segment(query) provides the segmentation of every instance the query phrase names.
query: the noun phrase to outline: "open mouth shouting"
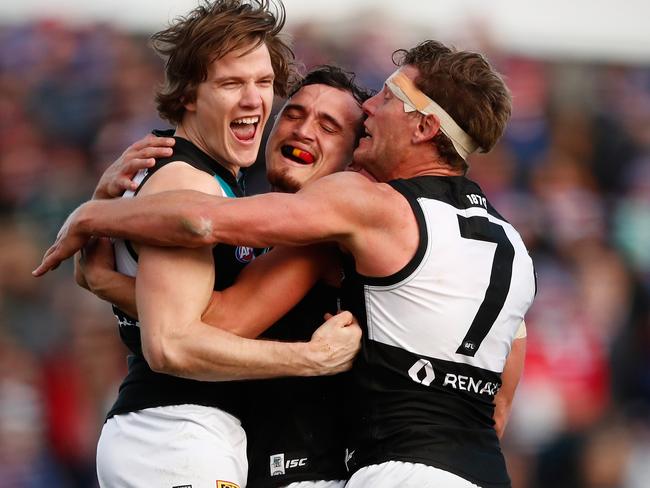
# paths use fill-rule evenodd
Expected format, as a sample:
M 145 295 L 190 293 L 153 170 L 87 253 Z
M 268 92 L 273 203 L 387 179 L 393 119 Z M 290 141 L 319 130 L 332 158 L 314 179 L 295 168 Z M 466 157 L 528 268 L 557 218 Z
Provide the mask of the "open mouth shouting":
M 310 152 L 291 145 L 283 145 L 281 148 L 281 152 L 284 157 L 293 161 L 300 164 L 312 164 L 315 160 L 314 155 Z
M 233 120 L 230 124 L 231 130 L 237 140 L 244 143 L 252 142 L 254 140 L 260 120 L 260 116 L 251 116 L 249 117 L 243 117 Z
M 363 139 L 369 140 L 372 138 L 372 134 L 369 132 L 368 128 L 364 123 L 364 134 L 362 138 Z

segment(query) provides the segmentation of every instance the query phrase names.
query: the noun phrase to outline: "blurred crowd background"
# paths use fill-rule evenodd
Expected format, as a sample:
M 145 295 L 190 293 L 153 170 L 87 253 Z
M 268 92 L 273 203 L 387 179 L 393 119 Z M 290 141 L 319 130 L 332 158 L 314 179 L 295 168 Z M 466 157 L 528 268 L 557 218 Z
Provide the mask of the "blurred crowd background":
M 505 76 L 514 96 L 514 115 L 504 138 L 492 153 L 472 158 L 470 177 L 479 182 L 495 207 L 521 231 L 534 259 L 538 275 L 538 296 L 527 318 L 529 336 L 526 368 L 504 444 L 514 488 L 642 488 L 650 485 L 650 65 L 528 56 L 497 47 L 478 22 L 453 37 L 440 40 L 484 52 Z M 109 306 L 74 285 L 69 263 L 38 281 L 30 275 L 67 214 L 90 196 L 100 173 L 130 144 L 162 124 L 152 104 L 152 89 L 161 79 L 162 66 L 148 46 L 148 35 L 105 24 L 68 25 L 57 19 L 23 23 L 0 23 L 0 487 L 90 488 L 96 486 L 94 460 L 96 439 L 125 369 L 125 356 Z M 393 69 L 391 52 L 425 38 L 437 38 L 436 31 L 396 29 L 389 21 L 368 15 L 365 21 L 333 24 L 297 23 L 291 26 L 297 58 L 307 67 L 333 62 L 357 73 L 359 82 L 377 90 Z M 254 188 L 263 189 L 263 169 L 258 165 L 247 177 Z

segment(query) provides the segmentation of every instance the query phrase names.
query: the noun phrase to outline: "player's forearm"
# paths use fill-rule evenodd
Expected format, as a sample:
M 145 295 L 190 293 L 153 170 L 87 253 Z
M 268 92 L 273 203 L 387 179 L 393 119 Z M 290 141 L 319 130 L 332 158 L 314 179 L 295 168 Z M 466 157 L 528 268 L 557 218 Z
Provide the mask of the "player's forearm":
M 223 243 L 235 245 L 246 245 L 254 247 L 299 246 L 331 241 L 339 242 L 344 234 L 340 226 L 333 224 L 329 216 L 329 211 L 322 207 L 316 207 L 298 194 L 269 193 L 264 195 L 235 199 L 221 199 L 212 205 L 201 205 L 198 200 L 190 206 L 184 207 L 184 214 L 178 225 L 208 244 Z
M 157 346 L 145 348 L 145 355 L 152 369 L 163 373 L 186 378 L 205 381 L 224 381 L 246 379 L 263 379 L 287 376 L 312 376 L 332 373 L 320 366 L 316 358 L 320 353 L 312 343 L 291 343 L 246 339 L 212 327 L 198 321 L 173 337 L 167 337 Z
M 168 246 L 198 247 L 204 244 L 201 237 L 194 231 L 188 231 L 183 223 L 186 219 L 182 201 L 168 199 L 163 196 L 168 193 L 178 194 L 189 193 L 200 202 L 195 205 L 202 205 L 210 201 L 210 196 L 197 192 L 167 192 L 135 199 L 98 200 L 87 202 L 78 209 L 78 213 L 74 220 L 74 232 L 85 235 L 89 235 L 109 237 L 117 237 L 151 245 Z
M 261 247 L 284 245 L 293 246 L 339 239 L 337 235 L 322 214 L 316 215 L 293 196 L 275 193 L 240 199 L 230 199 L 208 195 L 201 192 L 184 190 L 166 192 L 137 198 L 95 201 L 88 202 L 79 208 L 74 224 L 76 232 L 86 235 L 118 237 L 158 246 L 198 247 L 220 243 Z
M 525 359 L 526 343 L 526 337 L 513 340 L 512 348 L 506 362 L 502 376 L 502 385 L 494 399 L 495 407 L 494 416 L 495 428 L 500 439 L 503 435 L 511 412 L 515 392 L 523 372 Z
M 291 248 L 277 247 L 265 254 L 258 257 L 239 274 L 234 285 L 220 292 L 213 292 L 209 306 L 203 314 L 202 321 L 243 337 L 255 338 L 292 309 L 320 279 L 332 280 L 340 278 L 338 251 L 331 246 L 304 246 Z
M 138 319 L 138 314 L 135 295 L 135 279 L 117 272 L 106 272 L 106 275 L 100 279 L 96 278 L 87 281 L 91 292 L 99 298 L 114 305 L 124 312 L 134 318 Z
M 116 306 L 134 318 L 138 318 L 135 294 L 135 279 L 129 276 L 124 275 L 111 269 L 107 269 L 95 267 L 90 273 L 87 269 L 84 274 L 84 272 L 79 261 L 79 253 L 75 256 L 74 265 L 74 273 L 76 282 L 81 287 L 85 288 L 99 298 Z

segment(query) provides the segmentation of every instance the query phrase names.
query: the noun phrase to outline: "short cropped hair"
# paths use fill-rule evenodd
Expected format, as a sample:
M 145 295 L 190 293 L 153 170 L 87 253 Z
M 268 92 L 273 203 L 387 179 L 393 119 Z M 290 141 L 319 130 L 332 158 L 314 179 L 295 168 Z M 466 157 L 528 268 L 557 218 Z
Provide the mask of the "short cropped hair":
M 471 136 L 484 152 L 491 150 L 503 133 L 511 114 L 511 96 L 501 76 L 480 53 L 465 51 L 457 51 L 436 41 L 428 40 L 409 50 L 400 49 L 393 53 L 393 61 L 397 66 L 411 65 L 419 69 L 419 75 L 414 82 L 416 86 L 445 110 L 466 133 Z M 432 140 L 441 157 L 452 167 L 467 171 L 467 164 L 454 148 L 449 138 L 440 131 Z
M 180 123 L 185 112 L 185 104 L 195 101 L 198 85 L 207 79 L 209 65 L 234 50 L 250 46 L 251 51 L 262 44 L 267 45 L 275 75 L 274 90 L 277 95 L 286 96 L 288 84 L 295 78 L 294 54 L 288 43 L 280 34 L 285 22 L 285 9 L 280 0 L 216 0 L 204 1 L 186 16 L 175 19 L 168 28 L 152 35 L 152 47 L 165 61 L 165 82 L 157 91 L 155 99 L 160 116 L 174 125 Z
M 347 71 L 335 66 L 329 65 L 321 65 L 309 71 L 304 77 L 293 84 L 289 90 L 289 99 L 302 88 L 309 85 L 321 84 L 345 91 L 349 92 L 355 100 L 360 106 L 374 94 L 371 90 L 366 89 L 355 82 L 356 75 L 352 72 Z M 363 125 L 359 124 L 356 131 L 356 138 L 355 145 L 365 132 Z

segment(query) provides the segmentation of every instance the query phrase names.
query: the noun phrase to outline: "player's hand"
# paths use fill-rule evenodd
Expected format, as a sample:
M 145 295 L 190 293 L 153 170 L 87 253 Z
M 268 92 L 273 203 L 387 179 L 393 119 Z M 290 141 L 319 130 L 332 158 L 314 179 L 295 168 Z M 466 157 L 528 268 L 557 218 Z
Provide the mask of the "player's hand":
M 309 344 L 314 368 L 314 375 L 331 375 L 349 370 L 352 366 L 353 361 L 360 348 L 361 342 L 361 330 L 355 318 L 350 312 L 344 311 L 334 316 L 326 314 L 326 321 L 314 333 Z
M 75 268 L 75 278 L 78 284 L 94 293 L 99 289 L 105 288 L 107 283 L 111 280 L 114 273 L 115 265 L 114 251 L 109 238 L 94 238 L 93 236 L 77 255 L 78 257 Z
M 52 246 L 45 253 L 41 263 L 32 273 L 33 276 L 39 277 L 51 270 L 55 269 L 65 260 L 71 257 L 87 243 L 91 236 L 83 233 L 79 230 L 78 221 L 80 215 L 86 203 L 78 208 L 70 214 L 59 231 L 56 239 Z
M 175 139 L 168 137 L 160 137 L 150 134 L 128 147 L 119 158 L 110 165 L 102 175 L 93 195 L 93 199 L 103 199 L 119 197 L 124 191 L 137 189 L 137 183 L 131 180 L 139 170 L 154 166 L 156 158 L 161 158 L 171 156 L 173 152 L 171 148 L 175 143 Z

